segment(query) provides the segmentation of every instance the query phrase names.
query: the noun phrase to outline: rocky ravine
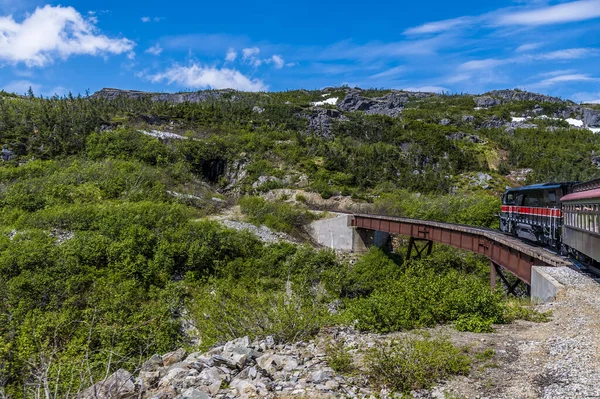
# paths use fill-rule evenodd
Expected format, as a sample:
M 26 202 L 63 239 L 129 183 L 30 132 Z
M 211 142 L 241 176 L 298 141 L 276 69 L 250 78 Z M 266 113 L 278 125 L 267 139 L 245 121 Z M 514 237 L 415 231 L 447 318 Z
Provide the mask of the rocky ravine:
M 351 328 L 323 330 L 313 341 L 282 345 L 276 344 L 272 337 L 253 342 L 247 337 L 237 339 L 204 353 L 187 354 L 183 349 L 147 360 L 135 377 L 123 369 L 78 395 L 78 399 L 138 398 L 157 399 L 258 398 L 389 398 L 395 397 L 385 390 L 375 391 L 360 371 L 349 375 L 337 374 L 327 365 L 325 343 L 333 341 L 342 342 L 345 349 L 353 355 L 355 365 L 361 370 L 360 359 L 364 350 L 385 341 L 401 338 L 408 333 L 384 335 L 358 333 Z M 438 398 L 521 399 L 600 398 L 600 386 L 597 382 L 600 364 L 600 284 L 569 269 L 558 268 L 550 271 L 553 277 L 568 287 L 554 302 L 537 306 L 539 311 L 553 310 L 552 321 L 540 324 L 523 321 L 496 327 L 496 332 L 489 334 L 459 333 L 446 326 L 428 331 L 432 334 L 447 334 L 456 345 L 469 347 L 471 352 L 480 353 L 486 349 L 494 349 L 495 357 L 486 362 L 474 363 L 470 375 L 456 377 L 428 391 L 413 392 L 412 396 L 418 398 Z

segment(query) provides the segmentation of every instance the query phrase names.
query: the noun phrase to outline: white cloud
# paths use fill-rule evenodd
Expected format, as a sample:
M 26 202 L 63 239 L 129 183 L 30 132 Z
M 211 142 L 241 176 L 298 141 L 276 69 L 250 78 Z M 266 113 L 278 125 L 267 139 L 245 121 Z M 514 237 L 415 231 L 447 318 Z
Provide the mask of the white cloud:
M 285 64 L 285 62 L 283 58 L 279 55 L 273 55 L 270 60 L 272 61 L 277 69 L 282 69 Z
M 41 85 L 25 80 L 16 80 L 18 81 L 13 81 L 9 83 L 2 88 L 4 91 L 19 94 L 25 94 L 29 89 L 31 87 L 35 94 L 39 94 L 39 90 L 41 87 Z
M 243 56 L 242 57 L 243 61 L 254 66 L 255 67 L 259 67 L 263 62 L 258 56 L 260 53 L 260 49 L 257 47 L 254 47 L 250 48 L 244 48 L 242 51 Z
M 527 43 L 518 47 L 515 51 L 518 52 L 528 52 L 536 49 L 542 46 L 544 44 L 542 43 Z
M 145 16 L 141 18 L 141 21 L 145 23 L 147 23 L 151 21 L 151 18 L 147 16 Z
M 555 24 L 582 21 L 600 17 L 600 0 L 582 0 L 526 11 L 509 13 L 499 16 L 496 22 L 500 25 L 526 25 L 530 26 Z
M 264 91 L 268 88 L 261 80 L 248 78 L 240 72 L 234 69 L 212 67 L 193 64 L 189 66 L 184 66 L 176 65 L 161 73 L 146 76 L 151 82 L 156 83 L 166 81 L 169 85 L 174 83 L 183 87 L 200 88 L 223 89 L 229 88 L 244 91 Z
M 398 66 L 386 70 L 384 71 L 370 76 L 370 78 L 375 79 L 385 78 L 392 77 L 396 76 L 405 72 L 405 67 L 403 66 Z
M 163 50 L 160 45 L 161 44 L 157 44 L 149 48 L 145 51 L 146 53 L 151 54 L 157 56 L 161 54 Z
M 416 27 L 407 29 L 403 33 L 409 35 L 422 34 L 429 34 L 443 32 L 451 30 L 451 29 L 471 24 L 476 18 L 466 16 L 457 18 L 433 22 L 426 23 Z
M 125 38 L 117 39 L 112 39 L 98 33 L 94 23 L 84 17 L 72 7 L 54 7 L 47 5 L 42 8 L 38 8 L 21 22 L 16 22 L 12 16 L 0 17 L 0 61 L 13 64 L 23 62 L 29 67 L 46 65 L 51 63 L 57 58 L 65 59 L 71 56 L 84 54 L 91 55 L 130 53 L 135 45 L 131 40 Z
M 431 92 L 435 93 L 450 92 L 447 88 L 439 86 L 422 86 L 418 87 L 409 87 L 402 89 L 406 91 L 417 92 Z
M 540 2 L 533 2 L 517 11 L 513 8 L 507 8 L 476 16 L 466 16 L 445 20 L 430 22 L 405 30 L 404 33 L 410 35 L 436 34 L 462 28 L 479 26 L 484 27 L 519 26 L 535 26 L 568 23 L 600 18 L 600 0 L 579 0 L 551 6 L 545 5 L 541 6 Z M 537 5 L 537 8 L 530 8 Z
M 529 54 L 505 59 L 488 59 L 468 61 L 460 65 L 460 70 L 473 70 L 492 69 L 498 66 L 508 64 L 532 62 L 533 61 L 551 61 L 570 60 L 596 56 L 600 54 L 597 50 L 590 48 L 572 48 L 570 49 L 564 49 L 546 53 L 534 54 L 533 55 Z
M 260 49 L 257 47 L 253 47 L 251 48 L 244 48 L 242 51 L 244 60 L 248 60 L 254 57 L 258 56 L 259 52 L 260 54 Z
M 230 62 L 234 62 L 236 59 L 238 54 L 237 53 L 233 48 L 230 48 L 227 53 L 226 56 L 225 61 Z
M 466 62 L 461 64 L 460 68 L 464 70 L 474 70 L 487 69 L 491 69 L 500 65 L 512 62 L 514 62 L 514 59 L 484 59 L 482 60 L 475 60 Z
M 547 87 L 552 86 L 557 84 L 577 82 L 600 82 L 600 78 L 595 78 L 590 76 L 586 74 L 571 74 L 567 75 L 561 75 L 546 79 L 539 82 L 530 87 Z
M 598 54 L 597 50 L 589 48 L 570 48 L 572 49 L 567 49 L 541 54 L 536 57 L 537 59 L 546 60 L 564 60 L 577 59 L 584 58 L 588 56 L 594 56 Z

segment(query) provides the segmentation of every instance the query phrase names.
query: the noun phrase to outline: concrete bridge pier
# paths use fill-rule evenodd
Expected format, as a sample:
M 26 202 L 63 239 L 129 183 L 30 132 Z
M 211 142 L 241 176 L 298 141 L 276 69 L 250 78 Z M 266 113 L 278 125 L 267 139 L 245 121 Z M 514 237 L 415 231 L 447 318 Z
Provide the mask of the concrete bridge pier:
M 309 235 L 319 244 L 334 249 L 351 252 L 366 252 L 371 246 L 385 247 L 388 243 L 390 238 L 390 234 L 386 232 L 357 228 L 352 226 L 353 215 L 344 214 L 337 214 L 337 216 L 331 218 L 319 220 L 314 222 L 309 225 L 308 229 Z

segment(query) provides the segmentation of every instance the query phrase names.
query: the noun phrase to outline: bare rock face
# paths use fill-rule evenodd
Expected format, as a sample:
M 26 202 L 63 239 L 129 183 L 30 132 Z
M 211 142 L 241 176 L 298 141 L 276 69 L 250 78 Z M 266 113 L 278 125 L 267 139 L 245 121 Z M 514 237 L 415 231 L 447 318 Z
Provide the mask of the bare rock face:
M 496 90 L 486 93 L 486 96 L 502 99 L 504 102 L 515 101 L 534 101 L 540 103 L 564 103 L 565 101 L 557 97 L 553 97 L 545 95 L 523 91 L 506 89 L 507 90 Z
M 490 97 L 491 96 L 482 96 L 478 97 L 475 97 L 474 100 L 477 107 L 484 108 L 492 107 L 498 105 L 502 104 L 502 101 L 498 99 Z
M 584 108 L 583 111 L 583 120 L 585 125 L 589 127 L 600 127 L 600 111 L 592 109 Z
M 376 98 L 368 98 L 363 96 L 360 90 L 351 90 L 346 96 L 338 105 L 339 110 L 348 112 L 361 111 L 367 114 L 374 115 L 385 115 L 393 117 L 399 116 L 404 108 L 405 104 L 411 99 L 416 98 L 423 98 L 437 95 L 433 93 L 409 92 L 400 91 L 391 93 L 385 96 Z
M 333 124 L 335 120 L 342 121 L 348 120 L 348 118 L 339 111 L 334 109 L 328 109 L 316 108 L 311 114 L 303 115 L 309 122 L 308 131 L 329 139 L 332 133 Z
M 77 399 L 126 399 L 135 397 L 135 393 L 136 389 L 132 375 L 124 369 L 119 369 L 119 370 L 107 378 L 106 380 L 99 382 L 77 395 Z

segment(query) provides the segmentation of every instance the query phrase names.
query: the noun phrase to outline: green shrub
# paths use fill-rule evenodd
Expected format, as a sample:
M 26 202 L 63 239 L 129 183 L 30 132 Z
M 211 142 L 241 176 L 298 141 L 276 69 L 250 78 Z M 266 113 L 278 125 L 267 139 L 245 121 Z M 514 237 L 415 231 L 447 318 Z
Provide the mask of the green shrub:
M 487 333 L 493 332 L 492 323 L 493 325 L 493 319 L 485 319 L 478 315 L 469 314 L 471 315 L 462 315 L 454 322 L 454 326 L 456 330 L 464 332 Z
M 367 297 L 354 299 L 346 301 L 346 321 L 355 322 L 358 329 L 382 332 L 390 332 L 437 325 L 455 321 L 466 315 L 475 315 L 494 322 L 503 322 L 504 310 L 504 303 L 500 294 L 491 292 L 488 282 L 472 275 L 462 274 L 455 270 L 441 271 L 428 267 L 427 258 L 406 268 L 396 280 L 388 280 Z
M 369 351 L 366 357 L 366 373 L 369 380 L 377 389 L 387 388 L 395 392 L 408 394 L 412 390 L 427 389 L 440 382 L 452 375 L 460 374 L 464 375 L 469 372 L 471 362 L 469 357 L 451 343 L 448 339 L 441 337 L 426 339 L 410 336 L 393 342 L 387 345 L 381 345 Z
M 367 253 L 362 255 L 358 260 L 349 270 L 342 288 L 342 295 L 347 297 L 366 296 L 370 294 L 377 288 L 383 288 L 390 282 L 395 280 L 401 273 L 401 267 L 388 257 L 386 253 L 381 249 L 377 247 L 372 247 Z
M 290 233 L 298 233 L 301 227 L 316 219 L 316 216 L 312 213 L 295 205 L 281 202 L 271 202 L 259 197 L 243 197 L 238 202 L 242 210 L 246 215 L 250 222 L 264 225 L 275 230 Z
M 348 373 L 354 369 L 353 360 L 353 356 L 346 348 L 343 341 L 329 341 L 326 345 L 325 349 L 327 365 L 337 372 L 342 373 Z
M 254 339 L 271 335 L 279 342 L 290 342 L 309 339 L 316 334 L 319 330 L 329 319 L 327 308 L 314 297 L 305 293 L 287 291 L 281 286 L 276 289 L 269 290 L 259 286 L 256 281 L 252 286 L 245 285 L 240 282 L 215 281 L 197 291 L 194 295 L 190 306 L 196 327 L 202 340 L 202 347 L 207 348 L 218 342 L 224 342 L 238 337 L 247 335 Z

